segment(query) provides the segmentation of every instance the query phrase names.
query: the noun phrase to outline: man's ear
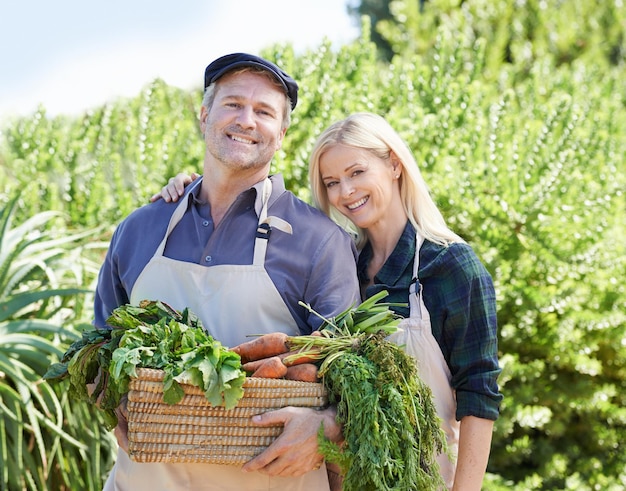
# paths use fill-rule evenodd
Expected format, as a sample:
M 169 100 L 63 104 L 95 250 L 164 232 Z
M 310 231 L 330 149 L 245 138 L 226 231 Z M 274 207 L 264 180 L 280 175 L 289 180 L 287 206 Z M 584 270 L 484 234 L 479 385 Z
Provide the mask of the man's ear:
M 200 111 L 199 122 L 200 130 L 202 135 L 206 134 L 205 133 L 206 127 L 206 121 L 208 116 L 208 112 L 206 108 L 207 107 L 202 106 Z
M 277 151 L 282 147 L 282 143 L 284 139 L 287 129 L 288 128 L 283 128 L 285 129 L 282 129 L 277 140 L 277 143 L 275 151 Z

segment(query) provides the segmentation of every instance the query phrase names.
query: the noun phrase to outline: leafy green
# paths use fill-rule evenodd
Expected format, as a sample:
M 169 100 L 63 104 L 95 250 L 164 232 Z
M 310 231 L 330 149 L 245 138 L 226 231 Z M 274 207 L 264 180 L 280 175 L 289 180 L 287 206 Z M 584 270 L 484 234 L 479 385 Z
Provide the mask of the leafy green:
M 401 319 L 389 308 L 395 306 L 403 306 L 407 304 L 401 304 L 386 302 L 380 302 L 389 294 L 385 289 L 367 299 L 360 304 L 355 306 L 354 305 L 340 313 L 328 319 L 315 312 L 310 306 L 302 302 L 300 304 L 311 312 L 319 317 L 324 321 L 320 328 L 335 332 L 352 334 L 365 333 L 374 333 L 382 330 L 389 334 L 391 334 L 397 330 L 397 326 Z
M 107 323 L 112 329 L 106 330 L 98 329 L 84 332 L 82 338 L 70 346 L 59 363 L 52 364 L 43 378 L 50 380 L 61 380 L 69 378 L 71 396 L 97 404 L 106 413 L 107 426 L 114 427 L 117 423 L 115 412 L 123 395 L 128 392 L 130 379 L 137 376 L 137 368 L 151 368 L 164 370 L 163 399 L 168 404 L 176 404 L 185 396 L 181 383 L 191 384 L 202 388 L 207 399 L 214 406 L 234 407 L 243 395 L 244 372 L 238 355 L 224 347 L 205 331 L 199 318 L 188 309 L 178 312 L 163 302 L 145 300 L 139 306 L 125 305 L 114 310 Z M 88 392 L 88 385 L 95 387 L 92 392 Z
M 415 360 L 397 345 L 386 340 L 386 336 L 397 328 L 398 317 L 388 308 L 391 304 L 378 302 L 388 294 L 383 292 L 325 322 L 320 336 L 296 336 L 289 339 L 290 346 L 301 349 L 301 354 L 314 353 L 320 361 L 319 373 L 329 394 L 329 402 L 337 406 L 337 421 L 342 424 L 345 441 L 340 445 L 325 439 L 322 427 L 318 436 L 320 450 L 327 460 L 340 466 L 344 475 L 343 491 L 416 490 L 438 490 L 444 487 L 435 456 L 447 451 L 446 440 L 433 401 L 432 391 L 419 377 Z

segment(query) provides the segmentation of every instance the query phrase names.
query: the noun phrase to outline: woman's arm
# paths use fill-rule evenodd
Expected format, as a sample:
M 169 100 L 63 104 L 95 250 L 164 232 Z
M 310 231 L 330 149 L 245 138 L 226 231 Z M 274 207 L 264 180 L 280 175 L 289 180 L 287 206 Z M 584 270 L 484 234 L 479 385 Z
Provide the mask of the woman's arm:
M 168 184 L 165 185 L 160 192 L 156 193 L 150 198 L 150 202 L 154 202 L 161 198 L 168 202 L 175 202 L 183 195 L 186 186 L 197 179 L 201 175 L 194 172 L 190 175 L 184 173 L 180 173 L 169 179 Z
M 493 426 L 494 422 L 490 420 L 471 416 L 467 416 L 461 419 L 459 439 L 458 457 L 455 477 L 452 491 L 480 491 L 489 458 L 492 436 Z
M 420 269 L 424 279 L 424 300 L 429 310 L 434 334 L 441 347 L 452 374 L 452 385 L 456 392 L 456 416 L 460 421 L 459 443 L 453 491 L 467 491 L 480 490 L 489 459 L 494 421 L 499 416 L 499 407 L 502 396 L 496 382 L 501 370 L 498 363 L 495 291 L 490 275 L 470 247 L 463 244 L 453 244 L 442 252 L 431 246 L 424 262 L 424 270 Z

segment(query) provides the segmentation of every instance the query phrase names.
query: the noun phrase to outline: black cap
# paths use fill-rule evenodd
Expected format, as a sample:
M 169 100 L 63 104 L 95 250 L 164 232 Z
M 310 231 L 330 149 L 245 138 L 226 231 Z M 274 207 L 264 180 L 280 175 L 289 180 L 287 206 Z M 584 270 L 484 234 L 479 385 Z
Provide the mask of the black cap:
M 260 67 L 271 73 L 282 85 L 291 102 L 291 109 L 293 110 L 297 103 L 298 85 L 287 73 L 274 64 L 264 59 L 257 56 L 245 53 L 234 53 L 220 57 L 207 66 L 205 73 L 205 77 L 204 88 L 206 88 L 228 72 L 237 67 L 245 66 Z

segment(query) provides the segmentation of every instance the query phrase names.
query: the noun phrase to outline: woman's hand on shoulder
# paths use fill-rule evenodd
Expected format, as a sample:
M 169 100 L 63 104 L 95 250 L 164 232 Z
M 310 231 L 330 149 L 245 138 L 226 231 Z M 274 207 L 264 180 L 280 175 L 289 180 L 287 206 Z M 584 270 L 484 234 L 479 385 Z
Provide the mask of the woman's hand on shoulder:
M 185 187 L 201 176 L 195 172 L 190 175 L 185 173 L 180 173 L 169 179 L 168 183 L 162 188 L 160 192 L 156 193 L 150 198 L 150 202 L 154 202 L 160 199 L 162 199 L 167 202 L 176 202 L 184 193 Z

